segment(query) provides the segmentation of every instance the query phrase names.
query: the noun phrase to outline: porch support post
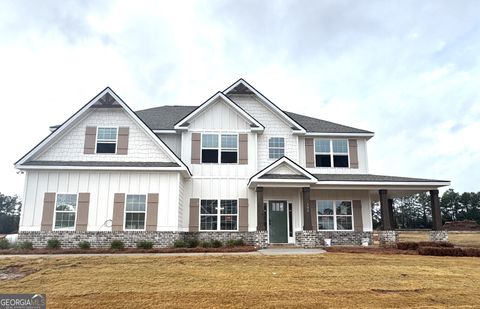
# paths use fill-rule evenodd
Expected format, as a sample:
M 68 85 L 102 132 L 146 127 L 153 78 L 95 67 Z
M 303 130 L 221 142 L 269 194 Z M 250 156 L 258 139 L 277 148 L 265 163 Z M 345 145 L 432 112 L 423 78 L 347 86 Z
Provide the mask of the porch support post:
M 391 228 L 394 229 L 396 227 L 394 215 L 393 206 L 393 199 L 388 199 L 388 207 L 390 220 Z
M 436 231 L 442 230 L 442 222 L 440 206 L 439 195 L 439 191 L 437 190 L 430 190 L 431 205 L 432 211 L 432 228 L 435 232 Z
M 312 224 L 311 220 L 312 220 L 310 205 L 310 189 L 309 187 L 305 187 L 302 189 L 303 193 L 303 207 L 304 223 L 303 230 L 312 230 Z
M 379 192 L 381 208 L 382 224 L 382 229 L 388 231 L 393 229 L 392 224 L 392 220 L 390 217 L 389 202 L 388 204 L 387 190 L 381 189 Z
M 267 230 L 265 224 L 264 203 L 264 188 L 262 187 L 258 187 L 256 188 L 257 200 L 257 231 L 265 231 Z

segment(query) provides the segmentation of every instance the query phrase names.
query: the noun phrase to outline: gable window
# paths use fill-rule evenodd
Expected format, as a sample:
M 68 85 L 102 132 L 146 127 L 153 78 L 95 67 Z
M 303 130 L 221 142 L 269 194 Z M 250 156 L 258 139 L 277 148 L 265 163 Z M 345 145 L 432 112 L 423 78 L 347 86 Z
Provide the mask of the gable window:
M 55 229 L 74 229 L 75 225 L 77 205 L 77 194 L 57 194 L 56 200 L 55 211 Z
M 315 167 L 349 167 L 348 140 L 344 139 L 315 139 Z
M 238 213 L 237 200 L 201 200 L 200 215 L 200 230 L 207 231 L 215 231 L 219 230 L 226 231 L 236 231 L 238 224 Z
M 125 212 L 125 230 L 145 230 L 146 206 L 146 195 L 126 195 Z
M 280 158 L 284 156 L 284 147 L 285 143 L 283 137 L 273 137 L 269 139 L 269 158 L 272 159 L 276 159 Z
M 336 230 L 340 231 L 344 230 L 348 231 L 353 230 L 352 202 L 350 201 L 317 200 L 316 204 L 317 208 L 317 222 L 318 230 Z
M 117 128 L 109 127 L 98 127 L 97 132 L 96 153 L 116 153 L 117 139 Z
M 202 134 L 202 163 L 238 163 L 238 135 L 234 134 Z

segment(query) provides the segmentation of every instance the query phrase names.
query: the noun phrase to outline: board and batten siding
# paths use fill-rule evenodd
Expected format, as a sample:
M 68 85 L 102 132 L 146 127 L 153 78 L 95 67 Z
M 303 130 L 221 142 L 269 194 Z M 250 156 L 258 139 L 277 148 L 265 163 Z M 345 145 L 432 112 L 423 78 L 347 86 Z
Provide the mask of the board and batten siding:
M 191 120 L 189 127 L 190 130 L 214 130 L 237 131 L 250 131 L 250 124 L 232 108 L 228 105 L 222 99 L 218 99 L 198 115 Z
M 179 181 L 179 173 L 175 172 L 162 173 L 154 172 L 76 171 L 27 171 L 25 182 L 25 193 L 20 226 L 20 231 L 36 231 L 40 230 L 43 208 L 44 192 L 63 193 L 90 193 L 87 231 L 103 230 L 107 231 L 111 229 L 104 226 L 106 221 L 112 219 L 115 193 L 138 194 L 159 193 L 157 231 L 177 231 L 179 220 L 179 192 L 180 188 Z
M 36 160 L 63 161 L 117 161 L 164 162 L 173 162 L 165 152 L 156 142 L 152 137 L 148 135 L 123 109 L 117 108 L 96 108 L 90 110 L 84 117 L 69 130 L 65 132 L 54 144 L 49 146 L 45 151 L 34 158 Z M 86 127 L 129 127 L 128 140 L 128 153 L 123 155 L 113 154 L 84 154 Z

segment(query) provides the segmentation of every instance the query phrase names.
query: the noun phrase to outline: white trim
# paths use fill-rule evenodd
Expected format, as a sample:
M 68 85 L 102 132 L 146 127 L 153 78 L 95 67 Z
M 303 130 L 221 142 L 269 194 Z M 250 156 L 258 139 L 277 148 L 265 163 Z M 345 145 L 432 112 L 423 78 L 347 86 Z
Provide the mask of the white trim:
M 291 160 L 284 156 L 276 161 L 259 173 L 249 181 L 248 186 L 255 182 L 262 183 L 316 183 L 319 181 L 313 175 L 295 165 Z M 266 174 L 280 165 L 281 164 L 286 164 L 294 170 L 300 173 L 309 179 L 260 179 L 260 177 Z
M 279 136 L 270 136 L 267 141 L 268 155 L 269 160 L 277 160 L 284 156 L 285 156 L 285 137 Z M 272 139 L 282 139 L 283 141 L 283 147 L 273 146 L 275 147 L 270 146 L 270 140 Z M 271 148 L 272 150 L 276 150 L 280 149 L 284 151 L 283 152 L 281 156 L 277 157 L 274 158 L 270 157 L 270 152 Z M 297 149 L 298 147 L 298 135 L 297 137 Z
M 266 128 L 255 119 L 242 109 L 235 103 L 221 92 L 217 92 L 217 93 L 197 108 L 189 114 L 175 124 L 174 129 L 180 130 L 184 129 L 188 129 L 188 125 L 182 125 L 187 122 L 203 111 L 211 104 L 220 98 L 238 113 L 246 119 L 252 124 L 256 125 L 258 127 L 252 127 L 251 130 L 254 131 L 262 131 Z
M 201 134 L 200 147 L 200 164 L 239 164 L 239 134 L 236 132 L 229 133 L 231 132 L 220 131 L 222 132 L 202 132 Z M 236 162 L 226 163 L 222 163 L 221 161 L 222 145 L 221 146 L 222 135 L 234 135 L 236 136 L 237 146 L 236 150 L 237 156 Z M 218 145 L 216 148 L 212 147 L 208 147 L 204 148 L 203 146 L 203 135 L 217 135 L 218 137 Z M 203 156 L 202 158 L 203 150 L 217 150 L 218 152 L 217 162 L 203 162 Z M 232 150 L 235 148 L 226 148 L 225 152 L 236 152 Z
M 239 198 L 236 199 L 232 198 L 233 199 L 223 198 L 218 199 L 212 198 L 203 198 L 199 200 L 199 212 L 198 231 L 201 232 L 238 232 L 239 230 L 240 216 L 239 218 L 240 207 L 239 202 Z M 216 200 L 217 202 L 217 213 L 215 214 L 203 214 L 203 216 L 217 217 L 217 229 L 215 230 L 202 230 L 201 227 L 201 218 L 202 214 L 201 211 L 202 207 L 201 206 L 202 200 L 204 201 L 209 200 Z M 237 203 L 237 213 L 235 214 L 221 214 L 221 203 L 222 199 L 224 201 L 231 200 L 235 200 Z M 236 229 L 234 230 L 221 230 L 221 217 L 224 216 L 230 216 L 236 216 L 237 220 Z
M 179 133 L 175 130 L 162 130 L 157 129 L 153 130 L 154 133 L 159 134 L 172 134 Z
M 285 113 L 276 106 L 264 96 L 251 86 L 242 78 L 236 82 L 225 90 L 223 92 L 226 94 L 236 87 L 241 83 L 245 86 L 251 91 L 259 98 L 272 110 L 279 115 L 286 121 L 292 125 L 298 128 L 300 130 L 294 130 L 296 134 L 301 133 L 306 133 L 306 131 L 301 125 L 296 122 Z
M 25 170 L 144 170 L 165 171 L 184 171 L 186 170 L 180 167 L 127 167 L 97 166 L 45 166 L 27 165 L 29 166 L 24 166 L 18 169 Z
M 272 202 L 285 202 L 286 204 L 286 208 L 287 224 L 286 228 L 287 238 L 287 243 L 294 243 L 295 235 L 295 231 L 293 231 L 293 221 L 292 224 L 293 242 L 290 242 L 290 241 L 292 237 L 289 237 L 289 215 L 288 211 L 289 203 L 291 203 L 293 208 L 293 201 L 294 200 L 282 199 L 276 199 L 272 198 L 274 199 L 264 199 L 264 203 L 268 204 L 267 205 L 267 210 L 266 223 L 268 242 L 269 244 L 273 242 L 270 241 L 270 223 L 269 225 L 270 219 L 270 207 L 269 203 Z M 293 209 L 292 210 L 292 221 L 293 219 Z M 285 244 L 283 243 L 273 243 L 276 244 Z
M 314 138 L 314 146 L 313 144 L 314 150 L 314 164 L 315 168 L 334 168 L 345 169 L 350 168 L 350 151 L 349 153 L 350 148 L 349 141 L 348 139 L 332 138 Z M 334 166 L 334 156 L 336 155 L 341 156 L 345 156 L 345 153 L 334 152 L 333 147 L 333 141 L 335 140 L 346 141 L 347 143 L 347 153 L 346 151 L 348 167 L 340 167 Z M 329 147 L 330 151 L 328 153 L 326 152 L 317 152 L 316 147 L 316 141 L 318 140 L 329 141 Z M 330 157 L 330 166 L 318 166 L 316 165 L 317 155 L 329 155 Z
M 54 213 L 52 227 L 52 231 L 74 231 L 76 230 L 76 226 L 78 209 L 78 205 L 79 193 L 73 193 L 59 192 L 61 193 L 56 192 L 55 195 Z M 75 212 L 74 226 L 70 228 L 57 228 L 55 227 L 57 212 L 56 208 L 57 208 L 58 195 L 76 195 L 76 199 Z M 73 213 L 69 211 L 65 213 Z M 66 212 L 64 211 L 59 211 L 62 212 Z
M 96 128 L 95 145 L 95 149 L 94 153 L 97 154 L 102 155 L 106 155 L 117 154 L 118 149 L 118 145 L 119 127 L 117 126 L 97 126 Z M 116 129 L 115 148 L 115 152 L 113 153 L 97 153 L 98 137 L 99 129 Z M 102 143 L 106 143 L 113 144 L 113 142 L 100 142 Z
M 315 200 L 315 206 L 317 225 L 317 231 L 325 232 L 325 231 L 346 232 L 355 232 L 354 225 L 353 204 L 353 200 L 325 200 L 321 199 L 319 200 Z M 333 215 L 319 215 L 322 216 L 329 217 L 327 216 L 333 217 L 334 229 L 324 229 L 320 230 L 319 228 L 318 213 L 318 202 L 321 201 L 329 201 L 333 202 Z M 338 230 L 337 225 L 337 221 L 336 206 L 335 202 L 350 202 L 351 211 L 351 215 L 338 215 L 341 217 L 346 217 L 350 216 L 352 219 L 352 229 L 348 230 Z
M 147 220 L 148 202 L 148 194 L 144 193 L 140 193 L 138 194 L 125 194 L 124 201 L 124 209 L 123 216 L 124 220 L 123 225 L 123 231 L 146 231 Z M 130 213 L 143 213 L 145 214 L 144 223 L 144 228 L 142 229 L 127 229 L 126 226 L 126 219 L 127 209 L 126 211 L 127 203 L 127 196 L 145 196 L 145 211 L 127 211 Z
M 312 132 L 308 132 L 304 134 L 306 135 L 304 136 L 313 137 L 319 136 L 324 137 L 334 137 L 338 136 L 345 137 L 366 137 L 370 138 L 374 136 L 374 133 L 330 133 Z

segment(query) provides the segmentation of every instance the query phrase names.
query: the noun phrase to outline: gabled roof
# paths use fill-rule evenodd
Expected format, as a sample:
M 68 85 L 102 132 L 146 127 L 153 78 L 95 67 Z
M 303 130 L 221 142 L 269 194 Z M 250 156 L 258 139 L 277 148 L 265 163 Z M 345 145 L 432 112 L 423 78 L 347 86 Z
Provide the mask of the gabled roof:
M 221 92 L 218 92 L 210 98 L 187 115 L 180 120 L 174 125 L 174 129 L 188 129 L 189 121 L 198 115 L 203 111 L 207 109 L 210 105 L 215 103 L 219 98 L 238 113 L 238 114 L 249 122 L 252 129 L 258 131 L 263 131 L 265 127 L 259 122 L 239 106 L 229 98 Z
M 157 143 L 176 164 L 187 171 L 190 176 L 191 174 L 187 167 L 173 152 L 164 142 L 159 139 L 156 135 L 137 115 L 110 87 L 107 87 L 98 94 L 69 118 L 55 130 L 15 163 L 15 168 L 20 168 L 35 155 L 56 138 L 60 136 L 62 132 L 72 125 L 78 119 L 90 109 L 88 108 L 123 108 L 132 119 L 144 130 L 146 134 L 150 136 L 155 143 Z
M 361 129 L 359 129 L 323 120 L 318 119 L 311 117 L 290 112 L 284 112 L 299 123 L 307 130 L 307 134 L 310 133 L 326 133 L 328 134 L 333 133 L 333 134 L 337 133 L 360 134 L 364 134 L 373 136 L 373 132 Z

